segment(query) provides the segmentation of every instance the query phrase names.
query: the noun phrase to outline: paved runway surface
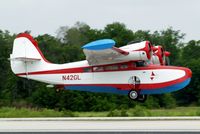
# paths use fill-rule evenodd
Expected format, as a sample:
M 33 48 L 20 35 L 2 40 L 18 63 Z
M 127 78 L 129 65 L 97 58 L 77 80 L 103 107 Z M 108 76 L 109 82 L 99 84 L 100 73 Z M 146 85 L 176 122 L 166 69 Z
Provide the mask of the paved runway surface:
M 200 118 L 198 117 L 192 117 L 194 118 L 186 117 L 175 117 L 177 118 L 169 117 L 161 117 L 163 118 L 157 117 L 153 118 L 149 117 L 135 118 L 104 118 L 98 117 L 100 118 L 4 118 L 0 119 L 0 132 L 61 132 L 59 133 L 66 132 L 74 132 L 79 133 L 94 132 L 98 133 L 99 132 L 111 132 L 116 134 L 119 133 L 126 132 L 127 134 L 131 132 L 135 132 L 145 134 L 143 133 L 153 134 L 153 132 L 161 132 L 165 133 L 172 132 L 182 132 L 186 133 L 191 132 L 199 132 L 200 134 Z

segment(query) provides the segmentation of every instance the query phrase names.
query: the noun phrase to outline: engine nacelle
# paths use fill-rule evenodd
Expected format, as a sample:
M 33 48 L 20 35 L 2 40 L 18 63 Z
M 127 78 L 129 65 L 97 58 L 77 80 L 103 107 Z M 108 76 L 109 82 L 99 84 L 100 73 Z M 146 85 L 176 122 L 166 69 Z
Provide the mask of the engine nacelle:
M 166 51 L 165 52 L 162 46 L 154 46 L 153 49 L 153 55 L 151 59 L 151 60 L 153 64 L 167 65 L 170 63 L 165 59 L 170 56 L 170 52 Z
M 125 50 L 123 51 L 128 51 L 129 53 L 129 54 L 126 58 L 126 59 L 129 58 L 131 60 L 137 61 L 142 60 L 144 61 L 149 60 L 151 59 L 153 52 L 151 43 L 148 41 L 141 41 L 143 42 L 135 43 L 121 47 L 120 49 Z
M 152 63 L 156 65 L 160 65 L 159 57 L 155 54 L 153 54 L 151 60 Z

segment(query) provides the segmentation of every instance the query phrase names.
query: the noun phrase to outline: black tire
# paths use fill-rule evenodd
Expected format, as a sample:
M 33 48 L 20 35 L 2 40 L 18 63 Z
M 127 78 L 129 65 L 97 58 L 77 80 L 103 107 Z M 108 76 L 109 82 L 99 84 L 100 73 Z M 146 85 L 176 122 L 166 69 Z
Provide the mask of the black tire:
M 60 91 L 61 90 L 57 88 L 56 91 L 56 93 L 59 93 Z
M 134 90 L 130 90 L 128 94 L 128 97 L 132 100 L 137 100 L 139 95 L 138 91 Z

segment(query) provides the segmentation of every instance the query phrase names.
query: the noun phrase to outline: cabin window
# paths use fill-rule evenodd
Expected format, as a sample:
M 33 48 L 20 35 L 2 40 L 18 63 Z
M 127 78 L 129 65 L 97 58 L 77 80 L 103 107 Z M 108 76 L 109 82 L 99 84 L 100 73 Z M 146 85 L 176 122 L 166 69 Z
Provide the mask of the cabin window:
M 127 69 L 128 67 L 128 65 L 127 64 L 124 64 L 120 65 L 120 68 L 123 69 Z
M 113 65 L 109 66 L 105 66 L 105 70 L 118 70 L 118 66 L 116 65 Z
M 84 68 L 83 71 L 86 72 L 92 72 L 92 69 L 90 68 Z
M 93 67 L 93 71 L 97 72 L 102 71 L 104 71 L 103 67 Z
M 105 70 L 112 70 L 112 66 L 107 66 L 106 65 Z

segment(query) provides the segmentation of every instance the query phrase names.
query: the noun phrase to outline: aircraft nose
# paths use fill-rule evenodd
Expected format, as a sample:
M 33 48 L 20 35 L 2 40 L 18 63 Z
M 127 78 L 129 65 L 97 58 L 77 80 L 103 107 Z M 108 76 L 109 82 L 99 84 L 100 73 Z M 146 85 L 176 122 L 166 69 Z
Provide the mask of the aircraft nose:
M 192 76 L 192 72 L 189 68 L 185 68 L 185 71 L 187 78 L 191 78 Z

